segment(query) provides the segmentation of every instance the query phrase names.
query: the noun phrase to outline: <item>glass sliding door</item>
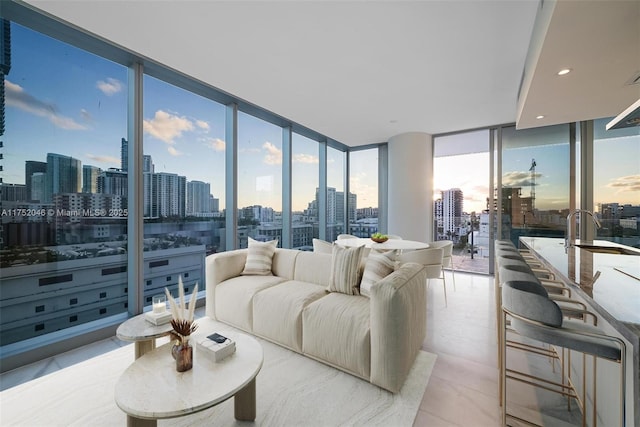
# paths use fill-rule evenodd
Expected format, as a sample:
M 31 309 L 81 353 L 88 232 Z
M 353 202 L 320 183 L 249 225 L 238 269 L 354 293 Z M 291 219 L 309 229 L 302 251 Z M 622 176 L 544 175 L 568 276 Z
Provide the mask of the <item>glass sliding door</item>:
M 490 245 L 489 212 L 488 208 L 490 171 L 489 130 L 466 132 L 434 138 L 433 174 L 434 178 L 434 226 L 433 235 L 435 240 L 452 240 L 454 244 L 454 264 L 456 269 L 482 273 L 489 273 L 489 249 Z

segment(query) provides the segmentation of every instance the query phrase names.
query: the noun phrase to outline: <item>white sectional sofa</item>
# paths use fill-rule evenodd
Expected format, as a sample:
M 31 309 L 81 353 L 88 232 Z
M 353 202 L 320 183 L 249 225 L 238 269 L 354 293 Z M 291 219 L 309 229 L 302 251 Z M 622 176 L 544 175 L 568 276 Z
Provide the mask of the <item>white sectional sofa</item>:
M 206 260 L 206 315 L 352 374 L 392 392 L 400 390 L 424 340 L 426 331 L 426 274 L 422 265 L 411 263 L 401 265 L 392 273 L 372 286 L 370 297 L 327 291 L 333 255 L 277 248 L 272 261 L 272 275 L 242 275 L 248 250 L 237 250 L 210 255 Z

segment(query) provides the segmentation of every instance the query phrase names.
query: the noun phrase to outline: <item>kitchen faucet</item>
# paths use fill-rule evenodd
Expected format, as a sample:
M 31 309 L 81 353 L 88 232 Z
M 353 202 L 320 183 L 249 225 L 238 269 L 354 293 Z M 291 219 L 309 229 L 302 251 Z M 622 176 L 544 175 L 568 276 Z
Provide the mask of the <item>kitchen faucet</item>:
M 586 210 L 581 209 L 577 209 L 570 212 L 567 217 L 567 231 L 565 241 L 565 253 L 568 248 L 572 246 L 572 241 L 575 241 L 575 237 L 572 232 L 576 231 L 571 226 L 571 218 L 577 214 L 584 213 L 590 215 L 595 225 L 596 229 L 601 228 L 601 224 L 596 217 L 593 212 Z

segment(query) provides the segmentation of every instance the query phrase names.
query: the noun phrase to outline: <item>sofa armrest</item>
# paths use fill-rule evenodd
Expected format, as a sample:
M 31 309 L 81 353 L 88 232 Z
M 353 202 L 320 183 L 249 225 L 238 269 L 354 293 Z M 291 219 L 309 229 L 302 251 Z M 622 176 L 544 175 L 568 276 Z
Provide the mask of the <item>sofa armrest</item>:
M 215 296 L 215 286 L 222 282 L 231 278 L 239 276 L 242 272 L 244 268 L 248 251 L 245 248 L 240 250 L 235 250 L 213 254 L 206 257 L 206 311 L 206 315 L 215 319 L 215 306 L 214 302 Z
M 371 362 L 371 382 L 393 392 L 399 392 L 413 364 L 426 336 L 426 272 L 423 265 L 415 263 L 406 263 L 390 275 L 373 285 L 371 289 L 370 306 Z

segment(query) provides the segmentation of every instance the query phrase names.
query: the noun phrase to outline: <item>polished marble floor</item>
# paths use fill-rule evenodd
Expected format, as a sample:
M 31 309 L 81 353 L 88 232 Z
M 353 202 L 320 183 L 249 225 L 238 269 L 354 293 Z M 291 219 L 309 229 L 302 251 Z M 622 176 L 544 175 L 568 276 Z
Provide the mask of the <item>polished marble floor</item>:
M 419 427 L 458 426 L 500 426 L 501 414 L 498 397 L 498 372 L 496 358 L 496 334 L 493 277 L 455 272 L 455 290 L 452 282 L 451 272 L 447 272 L 447 305 L 444 299 L 442 280 L 432 280 L 429 286 L 428 301 L 427 337 L 422 348 L 438 355 L 438 357 L 414 424 Z M 0 389 L 3 390 L 128 344 L 113 337 L 0 375 Z M 519 409 L 536 419 L 541 405 L 546 414 L 542 421 L 546 425 L 578 425 L 576 411 L 567 414 L 564 402 L 554 397 L 550 398 L 540 393 L 516 384 L 510 387 L 509 397 Z M 523 363 L 537 370 L 551 371 L 549 363 L 544 357 L 531 360 L 523 358 L 515 363 Z M 202 316 L 204 309 L 200 308 L 197 313 Z

